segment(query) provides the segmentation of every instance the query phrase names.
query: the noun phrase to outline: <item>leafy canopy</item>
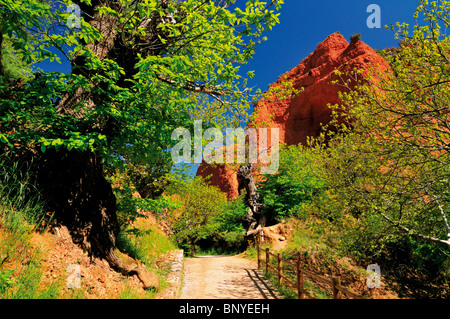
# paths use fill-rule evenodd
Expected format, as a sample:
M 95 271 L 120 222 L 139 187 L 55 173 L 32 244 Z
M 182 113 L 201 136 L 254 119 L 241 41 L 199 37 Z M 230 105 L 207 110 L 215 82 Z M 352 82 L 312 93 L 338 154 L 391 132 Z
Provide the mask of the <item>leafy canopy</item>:
M 326 189 L 324 181 L 320 178 L 317 166 L 317 160 L 318 156 L 313 151 L 299 145 L 299 146 L 282 147 L 280 151 L 280 166 L 278 174 L 268 175 L 265 180 L 260 183 L 258 189 L 263 199 L 264 209 L 265 215 L 270 218 L 282 219 L 284 217 L 295 216 L 302 210 L 303 206 L 309 204 L 314 197 L 320 197 Z
M 279 22 L 277 13 L 283 0 L 267 2 L 254 0 L 247 1 L 244 7 L 234 5 L 235 1 L 208 1 L 194 0 L 178 1 L 158 0 L 134 1 L 126 0 L 101 2 L 84 0 L 76 2 L 82 9 L 80 28 L 68 29 L 67 20 L 73 18 L 72 13 L 65 10 L 71 1 L 58 2 L 31 0 L 0 0 L 0 33 L 12 39 L 13 47 L 28 65 L 49 59 L 59 61 L 61 56 L 72 65 L 72 73 L 47 72 L 35 74 L 33 80 L 15 87 L 2 73 L 0 79 L 0 106 L 1 140 L 13 151 L 19 148 L 39 148 L 43 153 L 49 148 L 59 148 L 95 151 L 105 159 L 119 166 L 128 162 L 146 164 L 152 159 L 168 158 L 167 150 L 174 145 L 170 133 L 178 126 L 190 127 L 193 117 L 200 115 L 199 110 L 212 110 L 218 124 L 236 124 L 246 120 L 249 98 L 255 98 L 246 87 L 246 78 L 239 75 L 239 67 L 247 62 L 254 52 L 256 44 L 265 39 L 261 35 Z

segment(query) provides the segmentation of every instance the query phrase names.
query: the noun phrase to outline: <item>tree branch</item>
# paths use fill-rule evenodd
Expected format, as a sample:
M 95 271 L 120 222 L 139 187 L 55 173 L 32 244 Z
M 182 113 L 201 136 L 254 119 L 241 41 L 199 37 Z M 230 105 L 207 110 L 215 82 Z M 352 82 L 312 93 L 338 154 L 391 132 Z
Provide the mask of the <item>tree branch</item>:
M 450 237 L 446 240 L 444 240 L 430 236 L 424 235 L 416 232 L 404 226 L 400 225 L 400 223 L 394 221 L 384 213 L 378 212 L 384 219 L 394 226 L 401 232 L 405 234 L 407 234 L 415 238 L 427 241 L 433 243 L 435 243 L 443 245 L 448 248 L 450 248 Z
M 221 96 L 226 94 L 222 91 L 215 88 L 206 87 L 202 85 L 196 85 L 195 83 L 183 84 L 177 82 L 173 80 L 162 74 L 160 74 L 156 76 L 161 81 L 174 86 L 177 86 L 188 91 L 190 91 L 200 93 L 211 94 Z
M 442 216 L 446 227 L 447 233 L 447 238 L 449 242 L 450 240 L 450 226 L 446 215 L 443 209 L 443 207 L 438 199 L 438 197 L 437 196 L 433 194 L 428 194 L 431 195 L 438 206 L 440 212 Z

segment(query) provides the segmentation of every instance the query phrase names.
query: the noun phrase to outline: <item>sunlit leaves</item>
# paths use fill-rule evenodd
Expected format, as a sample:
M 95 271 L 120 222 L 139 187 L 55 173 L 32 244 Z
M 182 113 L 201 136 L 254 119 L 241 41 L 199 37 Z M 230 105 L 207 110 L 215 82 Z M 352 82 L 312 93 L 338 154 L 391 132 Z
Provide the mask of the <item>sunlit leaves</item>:
M 2 125 L 10 134 L 7 139 L 44 151 L 49 148 L 88 149 L 95 150 L 104 158 L 124 158 L 129 162 L 144 163 L 161 156 L 173 145 L 170 133 L 178 126 L 190 127 L 192 119 L 198 116 L 210 119 L 215 125 L 236 126 L 248 119 L 249 101 L 256 98 L 246 86 L 246 79 L 239 74 L 239 69 L 251 56 L 257 43 L 261 41 L 262 33 L 278 23 L 276 11 L 282 1 L 270 4 L 262 1 L 249 1 L 246 6 L 233 8 L 222 2 L 188 0 L 180 3 L 168 1 L 167 6 L 156 0 L 104 2 L 93 10 L 95 16 L 89 16 L 89 23 L 80 15 L 80 28 L 69 28 L 66 23 L 72 14 L 65 9 L 74 3 L 46 2 L 31 0 L 16 1 L 2 0 L 0 5 L 3 9 L 1 32 L 14 38 L 14 46 L 29 64 L 47 59 L 59 63 L 61 55 L 72 64 L 73 74 L 50 73 L 44 74 L 1 101 L 5 114 L 2 118 Z M 9 92 L 11 84 L 5 82 L 1 92 Z M 117 55 L 109 54 L 114 43 Z M 110 36 L 115 36 L 115 43 L 110 42 Z
M 449 22 L 449 3 L 444 1 L 422 1 L 415 16 L 424 20 L 427 25 L 417 24 L 412 35 L 407 24 L 397 24 L 398 29 L 396 35 L 403 38 L 400 49 L 389 61 L 392 69 L 360 82 L 355 88 L 341 94 L 343 103 L 333 107 L 335 119 L 332 123 L 340 132 L 333 131 L 315 142 L 326 143 L 328 147 L 323 149 L 326 165 L 323 174 L 327 183 L 337 195 L 341 205 L 337 208 L 363 221 L 355 225 L 369 232 L 394 232 L 419 239 L 449 246 L 447 240 L 450 229 L 447 221 L 450 204 L 446 190 L 449 184 L 450 138 L 450 60 L 450 40 L 441 27 Z M 336 74 L 353 80 L 352 74 L 341 74 Z M 377 234 L 375 240 L 388 238 Z M 371 224 L 376 219 L 376 226 Z

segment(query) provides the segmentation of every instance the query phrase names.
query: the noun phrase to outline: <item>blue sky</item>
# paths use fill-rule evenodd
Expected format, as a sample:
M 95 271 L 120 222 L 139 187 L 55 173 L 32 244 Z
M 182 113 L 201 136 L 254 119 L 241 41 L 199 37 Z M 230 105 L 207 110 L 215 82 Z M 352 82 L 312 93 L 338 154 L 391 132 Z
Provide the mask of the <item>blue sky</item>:
M 348 41 L 351 34 L 361 33 L 363 41 L 375 49 L 381 49 L 397 45 L 398 41 L 394 39 L 394 32 L 384 29 L 385 25 L 395 24 L 397 22 L 408 22 L 412 27 L 414 23 L 413 16 L 419 0 L 317 0 L 285 0 L 280 16 L 280 24 L 266 34 L 268 40 L 257 47 L 253 59 L 241 71 L 255 70 L 255 77 L 248 84 L 266 90 L 268 85 L 276 81 L 278 76 L 285 73 L 297 65 L 314 50 L 319 43 L 332 33 L 339 31 Z M 381 10 L 381 29 L 371 29 L 367 27 L 366 21 L 370 14 L 365 11 L 370 4 L 378 4 Z
M 280 24 L 274 27 L 272 31 L 265 33 L 269 40 L 257 46 L 255 56 L 246 65 L 241 68 L 241 74 L 245 75 L 248 70 L 255 70 L 255 77 L 248 82 L 249 87 L 259 88 L 263 91 L 280 76 L 296 66 L 315 49 L 317 45 L 332 33 L 338 31 L 348 39 L 352 34 L 361 33 L 363 41 L 375 49 L 382 49 L 388 47 L 396 46 L 398 42 L 394 37 L 394 32 L 385 29 L 384 26 L 401 22 L 405 22 L 414 25 L 413 15 L 418 4 L 418 0 L 290 0 L 285 0 L 280 16 Z M 377 4 L 381 10 L 381 28 L 369 28 L 366 22 L 371 13 L 367 13 L 367 7 L 371 4 Z M 55 63 L 45 63 L 39 66 L 46 71 L 55 71 L 70 72 L 70 66 L 66 63 L 62 65 Z M 191 175 L 195 175 L 198 165 L 192 165 Z M 247 0 L 239 0 L 238 5 L 244 5 Z
M 398 42 L 395 38 L 393 31 L 387 30 L 383 27 L 398 22 L 408 22 L 412 27 L 414 23 L 413 16 L 419 0 L 315 0 L 284 0 L 285 4 L 281 8 L 280 23 L 267 33 L 268 40 L 257 46 L 255 54 L 248 64 L 241 68 L 241 74 L 245 75 L 248 70 L 255 70 L 255 77 L 249 81 L 248 85 L 265 91 L 271 83 L 275 82 L 280 76 L 299 64 L 329 35 L 338 31 L 348 40 L 352 34 L 361 33 L 361 39 L 374 49 L 382 49 L 388 47 L 397 46 Z M 376 4 L 380 7 L 381 15 L 381 28 L 368 28 L 366 19 L 372 14 L 367 12 L 367 7 L 371 4 Z M 198 165 L 193 164 L 191 174 L 195 176 Z M 240 0 L 244 4 L 246 0 Z
M 257 47 L 254 57 L 241 70 L 244 76 L 248 70 L 255 70 L 255 78 L 249 81 L 249 85 L 265 90 L 268 85 L 276 81 L 279 76 L 297 65 L 315 49 L 317 45 L 332 33 L 339 31 L 348 39 L 353 33 L 361 33 L 363 41 L 374 48 L 384 48 L 397 45 L 393 32 L 385 29 L 383 25 L 389 25 L 398 21 L 413 24 L 413 15 L 419 0 L 299 0 L 284 0 L 280 16 L 280 23 L 273 30 L 266 33 L 268 40 Z M 370 14 L 365 11 L 370 4 L 376 4 L 380 6 L 381 12 L 381 22 L 382 28 L 378 29 L 367 28 L 366 21 Z M 45 71 L 55 71 L 70 72 L 70 66 L 67 62 L 62 64 L 46 62 L 40 65 Z M 247 0 L 238 0 L 238 5 L 244 5 Z

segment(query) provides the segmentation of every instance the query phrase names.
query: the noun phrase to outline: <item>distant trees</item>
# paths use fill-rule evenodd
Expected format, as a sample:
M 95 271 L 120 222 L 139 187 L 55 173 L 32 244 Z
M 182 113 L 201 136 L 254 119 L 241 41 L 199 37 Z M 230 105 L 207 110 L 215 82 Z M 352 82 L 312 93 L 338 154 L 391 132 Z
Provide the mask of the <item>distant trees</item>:
M 304 205 L 310 204 L 313 199 L 321 196 L 326 189 L 326 183 L 319 177 L 318 164 L 314 159 L 321 160 L 321 158 L 310 149 L 300 146 L 282 147 L 280 151 L 280 167 L 277 174 L 269 175 L 265 176 L 258 189 L 261 195 L 263 203 L 263 210 L 266 216 L 270 220 L 277 220 L 291 216 L 298 216 L 298 212 L 301 211 Z
M 182 200 L 183 206 L 180 216 L 177 216 L 174 226 L 175 238 L 182 247 L 184 243 L 190 249 L 191 253 L 195 253 L 195 247 L 198 241 L 206 238 L 212 234 L 212 220 L 218 213 L 218 208 L 226 202 L 226 195 L 219 190 L 218 188 L 206 185 L 202 179 L 196 177 L 190 184 L 187 192 L 180 194 L 185 198 Z
M 183 189 L 179 188 L 174 195 L 180 201 L 179 209 L 174 211 L 173 222 L 174 236 L 178 244 L 190 251 L 191 255 L 195 253 L 201 241 L 206 242 L 205 248 L 219 249 L 232 251 L 241 248 L 244 241 L 244 236 L 245 230 L 242 225 L 242 219 L 246 213 L 245 206 L 241 198 L 233 200 L 227 201 L 226 195 L 216 187 L 208 185 L 202 178 L 197 177 L 184 185 Z

